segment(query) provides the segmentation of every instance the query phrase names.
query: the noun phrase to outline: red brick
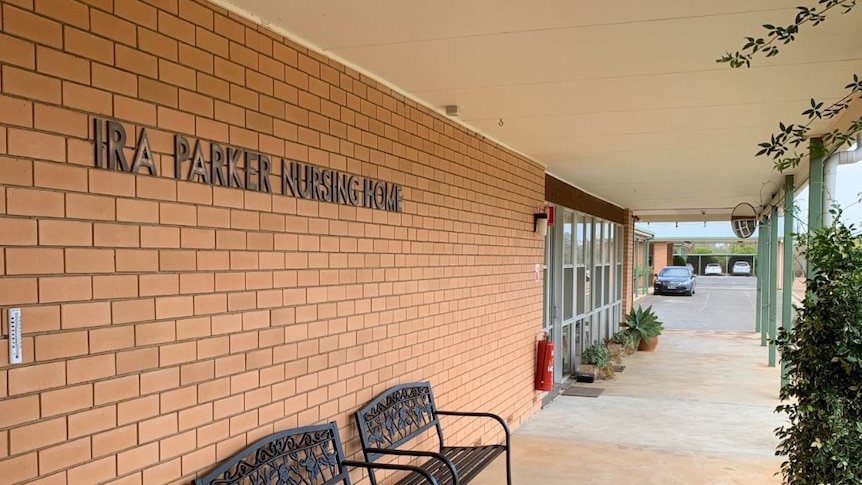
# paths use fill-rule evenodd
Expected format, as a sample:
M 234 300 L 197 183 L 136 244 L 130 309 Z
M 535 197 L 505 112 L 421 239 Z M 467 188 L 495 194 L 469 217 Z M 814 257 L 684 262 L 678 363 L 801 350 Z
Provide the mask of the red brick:
M 23 10 L 7 5 L 3 5 L 3 27 L 6 32 L 26 39 L 31 39 L 36 42 L 60 48 L 63 42 L 62 29 L 60 24 L 56 22 Z
M 89 408 L 93 406 L 93 390 L 90 384 L 77 386 L 60 389 L 43 393 L 41 401 L 41 414 L 43 418 L 58 415 Z
M 99 405 L 111 402 L 122 401 L 131 398 L 139 396 L 139 375 L 129 376 L 98 382 L 94 386 L 94 400 L 95 404 Z
M 119 374 L 134 372 L 138 372 L 150 369 L 158 368 L 158 348 L 146 348 L 144 349 L 134 350 L 117 353 L 117 370 Z
M 61 304 L 62 329 L 70 329 L 102 326 L 111 324 L 111 310 L 109 302 L 85 302 L 87 303 Z
M 41 303 L 52 302 L 75 301 L 88 300 L 92 298 L 92 287 L 91 277 L 87 276 L 68 277 L 41 278 L 39 280 L 39 300 Z
M 179 5 L 179 16 L 192 22 L 212 32 L 214 23 L 214 15 L 212 10 L 196 3 L 191 0 L 180 0 Z
M 154 55 L 121 45 L 116 45 L 116 67 L 124 70 L 154 78 L 158 76 L 158 60 Z
M 92 32 L 117 42 L 133 46 L 137 44 L 135 25 L 127 21 L 122 17 L 102 12 L 98 10 L 91 11 Z M 117 3 L 117 8 L 121 8 L 127 1 L 123 0 Z M 147 46 L 142 46 L 145 50 Z
M 128 199 L 117 199 L 117 220 L 125 222 L 154 223 L 158 223 L 159 209 L 157 202 Z
M 94 63 L 92 67 L 92 86 L 132 97 L 137 97 L 137 79 L 135 75 L 131 73 L 100 64 Z M 115 97 L 115 110 L 117 105 Z
M 27 131 L 10 128 L 8 150 L 11 155 L 16 155 L 35 159 L 64 162 L 66 158 L 65 140 L 62 136 L 52 135 L 31 131 Z M 36 164 L 42 167 L 48 167 L 57 168 L 51 172 L 66 171 L 69 175 L 75 170 L 70 167 L 65 167 L 61 165 L 54 165 Z M 86 190 L 86 183 L 82 187 L 80 183 L 72 190 Z M 49 171 L 45 170 L 43 174 Z
M 152 104 L 137 99 L 116 95 L 113 96 L 114 108 L 114 115 L 119 119 L 126 120 L 145 125 L 155 125 L 157 120 L 156 113 L 156 106 Z M 136 84 L 134 90 L 137 91 Z
M 158 271 L 158 251 L 125 249 L 118 249 L 116 252 L 116 268 L 117 272 L 151 272 Z
M 37 47 L 37 64 L 38 70 L 42 73 L 48 74 L 84 84 L 89 84 L 90 80 L 90 63 L 88 60 L 52 49 L 40 46 Z
M 226 82 L 218 78 L 199 72 L 198 71 L 197 78 L 198 92 L 218 99 L 225 100 L 229 100 L 229 83 Z
M 207 117 L 212 117 L 214 113 L 213 104 L 213 100 L 209 97 L 201 95 L 191 91 L 184 90 L 180 90 L 179 95 L 179 107 L 181 110 L 186 111 Z
M 68 110 L 58 107 L 48 106 L 40 104 L 35 104 L 35 117 L 36 123 L 40 130 L 82 138 L 86 138 L 88 133 L 88 118 L 85 114 Z
M 232 42 L 229 45 L 229 56 L 231 60 L 252 69 L 257 70 L 259 66 L 258 61 L 258 54 L 254 51 L 238 43 Z
M 40 335 L 36 336 L 34 341 L 36 360 L 40 361 L 57 359 L 85 355 L 88 353 L 88 336 L 87 332 L 81 331 L 79 332 L 66 332 L 58 334 Z
M 11 399 L 6 399 L 0 400 L 0 428 L 16 427 L 32 421 L 38 420 L 40 416 L 39 409 L 39 397 L 34 395 L 33 396 Z
M 93 281 L 93 298 L 98 299 L 134 298 L 138 296 L 138 277 L 134 275 L 112 275 L 110 276 L 94 276 Z
M 75 54 L 110 65 L 114 64 L 114 43 L 107 39 L 101 38 L 87 32 L 66 26 L 64 38 L 66 51 Z
M 110 197 L 95 196 L 83 194 L 67 194 L 66 199 L 66 217 L 75 219 L 102 220 L 115 220 L 114 202 Z
M 215 31 L 237 42 L 244 42 L 244 31 L 245 29 L 242 24 L 233 19 L 220 15 L 215 15 L 214 18 L 215 23 L 214 24 Z
M 183 317 L 193 315 L 193 299 L 189 296 L 179 296 L 177 297 L 161 297 L 156 300 L 156 318 L 161 319 Z
M 166 129 L 179 133 L 194 134 L 195 118 L 193 115 L 172 109 L 159 106 L 157 110 L 158 123 L 160 127 Z
M 38 302 L 39 298 L 37 295 L 37 283 L 35 278 L 12 278 L 6 277 L 0 279 L 0 305 L 18 305 Z
M 0 61 L 30 69 L 35 69 L 35 53 L 34 44 L 29 42 L 5 35 L 0 33 L 0 45 L 5 46 L 0 52 Z
M 38 162 L 34 162 L 34 185 L 40 187 L 82 192 L 86 192 L 88 188 L 87 177 L 87 172 L 86 168 L 62 164 Z M 27 143 L 34 148 L 31 150 L 20 150 L 25 151 L 45 150 L 54 140 L 47 135 L 41 135 L 40 139 L 35 139 L 31 141 L 26 141 L 27 136 L 22 134 L 20 138 L 26 138 L 20 143 Z M 61 136 L 56 137 L 50 136 L 59 140 L 59 145 L 63 144 Z M 41 148 L 37 148 L 34 144 L 42 142 Z M 32 157 L 37 158 L 45 159 L 50 157 Z
M 115 14 L 120 17 L 144 26 L 155 31 L 157 24 L 157 10 L 151 6 L 144 3 L 138 0 L 122 0 L 115 3 Z M 142 43 L 142 47 L 146 49 L 146 44 Z
M 88 174 L 89 178 L 89 192 L 93 194 L 101 194 L 134 197 L 135 191 L 135 179 L 127 174 L 119 171 L 115 171 L 100 169 L 90 169 Z
M 57 79 L 34 73 L 25 71 L 9 66 L 2 66 L 2 83 L 3 92 L 18 95 L 26 98 L 45 101 L 59 105 L 61 98 L 61 82 Z
M 199 71 L 202 71 L 209 74 L 213 74 L 213 55 L 200 49 L 184 44 L 180 44 L 178 49 L 179 63 Z
M 93 456 L 97 457 L 115 453 L 120 450 L 131 448 L 137 444 L 137 425 L 129 425 L 92 436 Z M 112 455 L 111 460 L 115 459 Z
M 89 27 L 89 10 L 86 6 L 71 0 L 36 0 L 35 5 L 36 12 L 59 21 L 65 24 L 69 24 L 84 29 Z
M 139 27 L 138 30 L 138 37 L 139 45 L 146 46 L 147 51 L 157 56 L 176 62 L 178 59 L 178 42 L 164 35 Z
M 68 483 L 100 483 L 111 479 L 116 476 L 115 457 L 107 457 L 102 459 L 89 462 L 85 464 L 69 470 L 67 472 Z
M 92 113 L 96 113 L 108 116 L 112 115 L 112 97 L 110 93 L 69 82 L 63 82 L 63 105 Z
M 13 188 L 6 188 L 7 196 L 7 214 L 38 216 L 60 217 L 61 219 L 65 214 L 65 203 L 62 193 L 49 192 L 42 190 L 37 190 Z
M 167 200 L 176 201 L 176 188 L 177 182 L 169 179 L 143 176 L 136 177 L 137 188 L 136 193 L 139 198 Z
M 197 212 L 195 207 L 190 205 L 180 204 L 160 203 L 160 221 L 162 224 L 177 225 L 188 225 L 192 226 L 196 225 Z
M 33 162 L 16 158 L 0 157 L 0 184 L 28 186 L 33 186 Z
M 0 476 L 3 476 L 4 481 L 8 481 L 8 483 L 19 483 L 34 478 L 38 475 L 37 456 L 36 452 L 11 458 L 0 460 Z
M 272 56 L 273 50 L 273 41 L 268 37 L 250 28 L 246 28 L 245 41 L 245 46 L 253 50 L 261 53 L 267 56 Z
M 69 416 L 69 421 L 68 430 L 70 439 L 78 437 L 92 434 L 116 427 L 117 421 L 117 410 L 114 405 L 92 409 L 85 412 L 76 414 Z
M 132 247 L 136 248 L 140 246 L 139 227 L 137 226 L 116 224 L 95 224 L 94 228 L 95 240 L 95 245 L 101 247 Z
M 25 334 L 30 333 L 34 333 L 56 331 L 60 329 L 60 308 L 55 304 L 50 306 L 28 307 L 22 309 L 22 316 L 23 320 L 28 322 L 26 327 Z
M 142 299 L 138 300 L 131 300 L 115 302 L 112 303 L 112 315 L 114 324 L 148 321 L 155 319 L 155 303 L 153 299 Z
M 66 439 L 66 427 L 65 418 L 57 418 L 50 420 L 44 421 L 34 424 L 13 429 L 10 432 L 10 452 L 16 454 L 36 449 L 45 446 L 62 442 Z
M 0 245 L 7 246 L 24 246 L 35 245 L 36 227 L 36 221 L 31 219 L 9 218 L 0 217 Z
M 196 74 L 194 70 L 188 68 L 172 62 L 161 59 L 159 62 L 159 79 L 164 82 L 189 89 L 195 89 L 196 85 Z
M 90 331 L 89 340 L 90 338 L 90 353 L 96 353 L 105 352 L 131 348 L 135 346 L 134 333 L 133 327 L 128 326 L 107 328 Z
M 159 454 L 158 443 L 153 443 L 142 446 L 117 454 L 117 468 L 118 474 L 123 475 L 133 471 L 149 467 L 159 462 Z
M 195 45 L 195 29 L 194 25 L 182 19 L 168 14 L 164 12 L 159 12 L 159 32 L 180 41 L 191 45 Z
M 6 274 L 13 275 L 31 274 L 33 275 L 62 273 L 64 264 L 62 249 L 28 248 L 8 248 L 6 251 L 7 263 Z
M 57 220 L 40 220 L 38 229 L 39 231 L 39 244 L 50 246 L 92 246 L 92 224 L 88 222 L 69 221 Z
M 115 359 L 113 354 L 97 356 L 66 361 L 67 369 L 67 378 L 69 384 L 103 379 L 115 375 Z

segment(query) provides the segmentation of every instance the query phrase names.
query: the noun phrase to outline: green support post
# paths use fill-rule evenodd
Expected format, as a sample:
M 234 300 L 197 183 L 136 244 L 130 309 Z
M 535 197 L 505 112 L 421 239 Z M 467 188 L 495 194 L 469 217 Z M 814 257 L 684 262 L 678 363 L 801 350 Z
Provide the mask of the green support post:
M 644 263 L 643 265 L 646 269 L 643 274 L 643 279 L 644 295 L 647 295 L 649 292 L 649 279 L 652 271 L 647 268 L 650 268 L 649 261 L 649 240 L 646 240 L 644 244 Z
M 791 330 L 791 323 L 793 272 L 793 256 L 792 251 L 793 247 L 792 232 L 794 209 L 793 205 L 794 179 L 793 175 L 785 175 L 784 200 L 784 238 L 783 257 L 782 328 L 786 331 Z M 782 359 L 782 386 L 788 383 L 786 362 Z
M 770 311 L 769 332 L 770 336 L 769 345 L 769 366 L 773 368 L 776 364 L 776 347 L 774 341 L 777 335 L 777 296 L 778 240 L 778 206 L 772 207 L 771 222 L 771 229 L 770 262 L 770 285 L 769 289 L 770 299 Z
M 822 227 L 823 202 L 824 160 L 825 151 L 821 140 L 816 138 L 811 140 L 809 147 L 810 158 L 809 167 L 808 219 L 808 231 L 812 232 Z M 814 268 L 809 264 L 807 268 L 807 275 L 809 279 L 814 277 Z
M 763 278 L 760 290 L 760 346 L 764 348 L 769 340 L 769 280 L 772 273 L 771 272 L 769 261 L 769 246 L 771 242 L 769 235 L 773 233 L 771 229 L 772 221 L 771 216 L 766 218 L 766 222 L 763 226 L 763 259 L 759 262 L 762 269 L 761 277 Z
M 764 245 L 763 234 L 764 236 L 764 224 L 762 220 L 758 222 L 757 255 L 754 267 L 756 278 L 756 311 L 755 332 L 760 332 L 762 327 L 763 313 L 762 303 L 763 281 L 763 273 L 761 265 Z

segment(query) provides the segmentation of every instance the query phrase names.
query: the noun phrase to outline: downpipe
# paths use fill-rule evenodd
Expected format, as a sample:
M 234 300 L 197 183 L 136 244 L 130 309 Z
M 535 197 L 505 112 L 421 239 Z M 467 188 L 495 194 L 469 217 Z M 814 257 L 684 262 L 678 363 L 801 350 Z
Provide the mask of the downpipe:
M 832 198 L 832 194 L 836 193 L 837 185 L 837 170 L 839 165 L 853 164 L 862 160 L 862 134 L 858 134 L 855 149 L 846 151 L 841 151 L 833 153 L 824 163 L 823 192 L 823 209 L 822 222 L 824 227 L 829 226 L 833 223 L 833 216 L 831 212 L 832 205 L 837 201 Z

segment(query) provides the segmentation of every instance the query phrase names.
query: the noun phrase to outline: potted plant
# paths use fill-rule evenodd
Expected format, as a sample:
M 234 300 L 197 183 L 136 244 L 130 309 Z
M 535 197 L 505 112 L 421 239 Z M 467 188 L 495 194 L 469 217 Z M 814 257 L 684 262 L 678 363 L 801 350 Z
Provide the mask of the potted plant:
M 579 374 L 588 376 L 593 375 L 593 380 L 597 377 L 604 379 L 612 379 L 614 374 L 610 350 L 605 346 L 596 344 L 588 347 L 584 350 L 581 356 L 581 364 L 579 367 Z
M 641 306 L 636 307 L 638 308 L 633 308 L 626 316 L 625 326 L 627 332 L 640 351 L 651 351 L 655 349 L 658 344 L 658 336 L 663 332 L 663 326 L 650 306 L 645 309 Z

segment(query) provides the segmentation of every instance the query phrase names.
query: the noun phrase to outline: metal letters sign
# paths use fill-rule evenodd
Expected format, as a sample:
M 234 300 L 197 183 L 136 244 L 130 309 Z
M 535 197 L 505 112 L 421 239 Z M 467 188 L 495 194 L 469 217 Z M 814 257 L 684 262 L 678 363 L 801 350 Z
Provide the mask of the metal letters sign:
M 376 180 L 294 161 L 279 160 L 281 169 L 280 184 L 276 184 L 275 191 L 271 180 L 273 161 L 269 156 L 254 151 L 196 140 L 175 133 L 173 154 L 174 166 L 173 177 L 178 180 L 186 180 L 215 186 L 230 187 L 267 193 L 277 193 L 299 198 L 395 212 L 402 212 L 402 189 L 400 185 Z M 117 122 L 95 118 L 94 123 L 95 167 L 132 173 L 159 176 L 158 167 L 151 150 L 146 128 L 141 129 L 130 161 L 123 150 L 127 143 L 127 133 L 123 125 Z

